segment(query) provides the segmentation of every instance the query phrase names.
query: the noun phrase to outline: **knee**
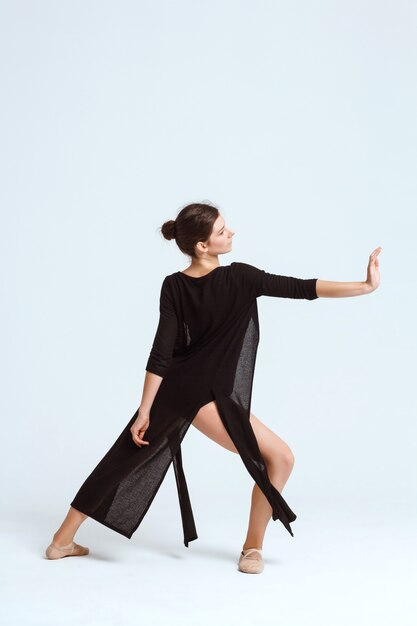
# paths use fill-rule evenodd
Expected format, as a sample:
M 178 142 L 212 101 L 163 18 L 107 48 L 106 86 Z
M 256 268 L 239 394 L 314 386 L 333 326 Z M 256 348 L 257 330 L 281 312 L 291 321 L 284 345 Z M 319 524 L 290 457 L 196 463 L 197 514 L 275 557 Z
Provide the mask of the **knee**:
M 289 470 L 291 471 L 294 465 L 295 459 L 294 455 L 291 449 L 289 447 L 288 449 L 284 451 L 281 461 L 284 466 Z
M 287 448 L 278 450 L 270 459 L 269 464 L 274 468 L 281 470 L 285 469 L 288 474 L 292 471 L 294 465 L 295 459 L 294 455 L 291 449 L 289 447 Z
M 295 461 L 295 457 L 292 451 L 290 449 L 289 454 L 290 456 L 289 461 L 291 469 L 293 468 Z

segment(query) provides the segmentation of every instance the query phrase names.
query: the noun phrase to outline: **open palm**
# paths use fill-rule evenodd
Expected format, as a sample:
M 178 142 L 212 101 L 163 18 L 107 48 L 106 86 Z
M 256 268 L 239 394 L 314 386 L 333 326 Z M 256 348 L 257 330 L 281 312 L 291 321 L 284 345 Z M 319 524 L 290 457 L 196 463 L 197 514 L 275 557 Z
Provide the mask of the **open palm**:
M 373 291 L 379 286 L 380 280 L 379 263 L 378 256 L 383 247 L 380 246 L 374 250 L 369 257 L 369 261 L 367 269 L 367 278 L 366 282 Z

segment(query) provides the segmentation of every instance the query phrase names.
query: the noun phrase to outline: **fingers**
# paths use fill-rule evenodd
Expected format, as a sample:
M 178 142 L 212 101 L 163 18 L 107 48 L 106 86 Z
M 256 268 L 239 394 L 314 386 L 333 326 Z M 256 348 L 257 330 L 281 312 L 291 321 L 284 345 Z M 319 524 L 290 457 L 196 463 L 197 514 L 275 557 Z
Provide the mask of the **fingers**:
M 382 247 L 380 246 L 378 247 L 371 253 L 370 258 L 372 259 L 379 254 L 382 249 Z
M 138 433 L 131 431 L 132 433 L 132 439 L 135 444 L 139 446 L 137 447 L 142 447 L 142 445 L 149 445 L 150 443 L 149 441 L 145 441 L 143 438 L 144 434 L 146 431 L 142 430 L 143 431 L 138 431 Z
M 133 438 L 134 443 L 140 447 L 142 447 L 142 445 L 149 445 L 150 442 L 144 440 L 140 438 L 136 435 L 134 435 Z

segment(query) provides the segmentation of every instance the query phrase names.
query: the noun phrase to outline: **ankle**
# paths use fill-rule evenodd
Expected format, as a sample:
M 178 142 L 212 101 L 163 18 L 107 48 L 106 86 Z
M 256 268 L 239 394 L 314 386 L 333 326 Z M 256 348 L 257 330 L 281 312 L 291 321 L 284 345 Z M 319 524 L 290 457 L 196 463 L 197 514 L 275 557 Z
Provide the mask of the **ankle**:
M 262 545 L 261 545 L 254 543 L 249 542 L 245 542 L 242 548 L 243 551 L 248 549 L 251 548 L 255 548 L 259 550 L 262 550 Z
M 66 546 L 70 544 L 73 540 L 73 537 L 66 536 L 57 532 L 53 536 L 53 543 L 58 547 Z

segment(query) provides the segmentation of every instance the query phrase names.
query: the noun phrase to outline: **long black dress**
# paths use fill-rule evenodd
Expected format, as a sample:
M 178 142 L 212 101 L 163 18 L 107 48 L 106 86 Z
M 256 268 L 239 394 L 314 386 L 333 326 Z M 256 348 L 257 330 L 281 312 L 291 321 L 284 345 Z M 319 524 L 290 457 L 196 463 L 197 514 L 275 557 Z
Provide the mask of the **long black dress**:
M 260 334 L 258 317 L 257 298 L 262 295 L 289 298 L 313 300 L 317 298 L 316 285 L 317 278 L 305 279 L 272 274 L 243 262 L 233 262 L 227 266 L 219 266 L 202 277 L 191 277 L 179 271 L 164 277 L 160 294 L 160 319 L 145 370 L 163 377 L 150 411 L 150 423 L 144 438 L 151 444 L 139 447 L 133 442 L 130 429 L 137 416 L 138 408 L 118 438 L 82 485 L 71 503 L 75 508 L 111 529 L 129 538 L 135 532 L 150 506 L 172 461 L 175 474 L 182 520 L 185 546 L 198 537 L 182 464 L 181 443 L 200 407 L 214 400 L 223 423 L 249 473 L 265 495 L 271 505 L 273 520 L 279 519 L 293 537 L 290 523 L 297 518 L 280 493 L 270 482 L 265 464 L 249 419 L 255 363 Z

